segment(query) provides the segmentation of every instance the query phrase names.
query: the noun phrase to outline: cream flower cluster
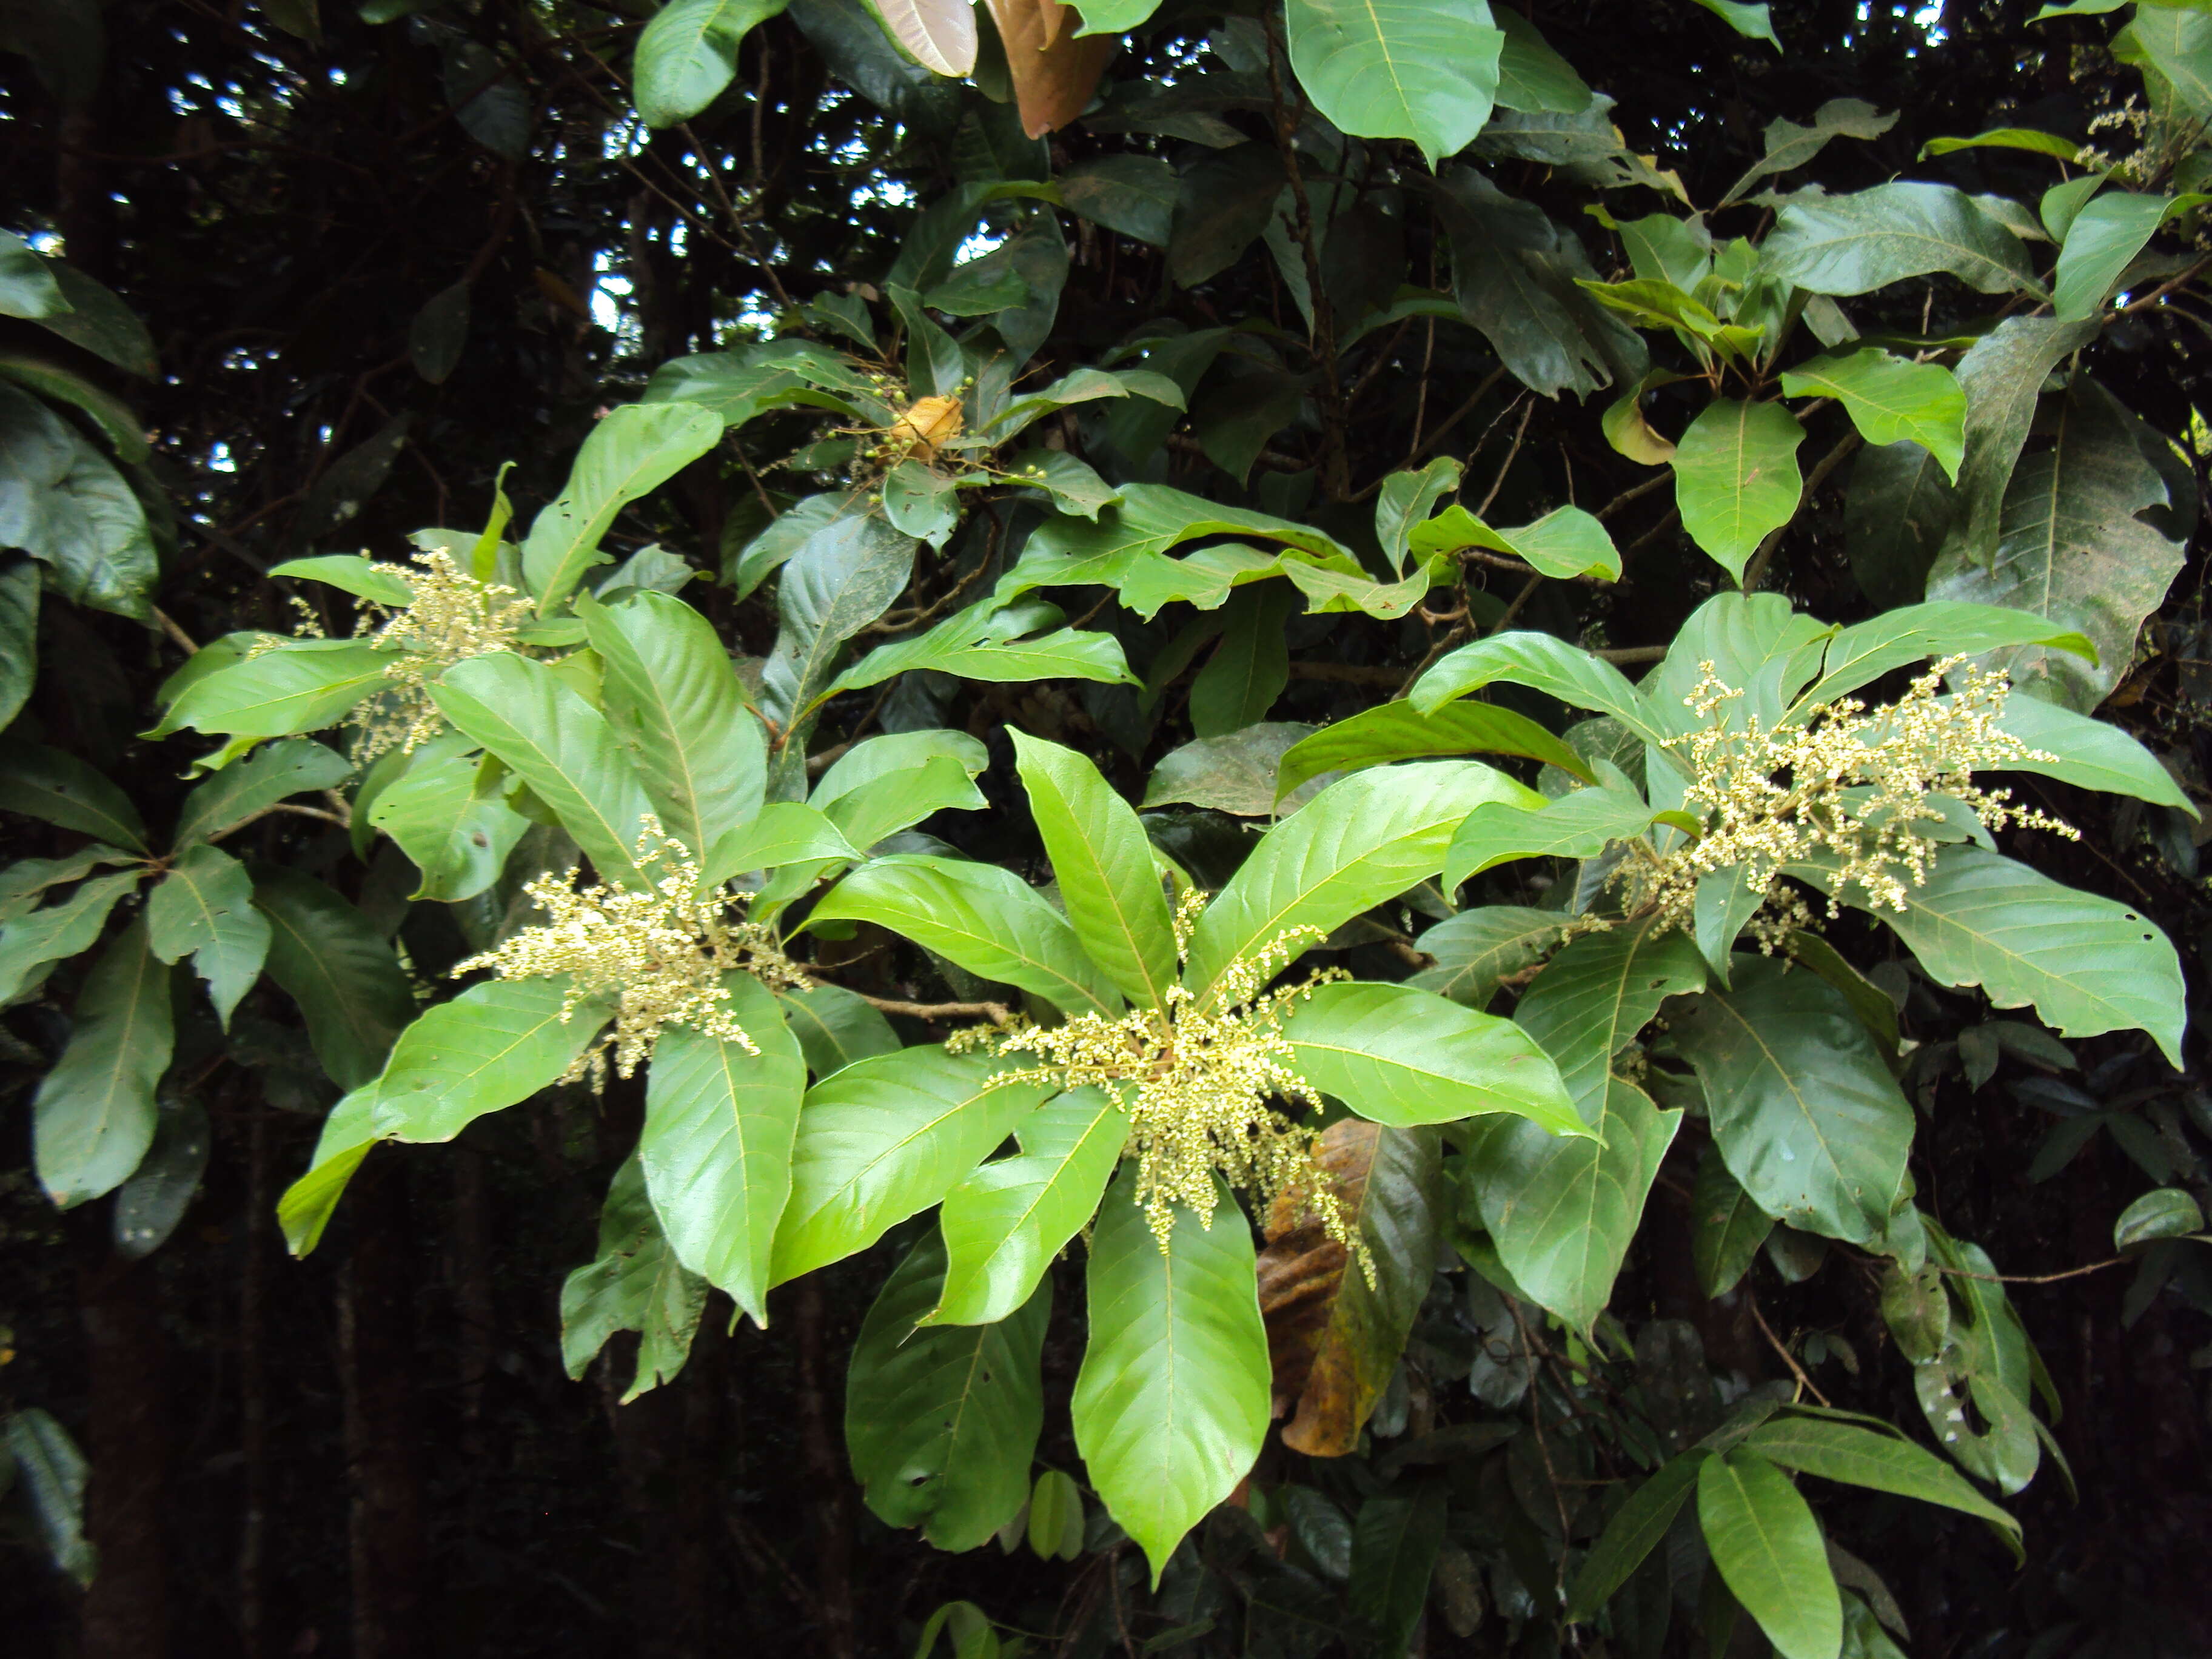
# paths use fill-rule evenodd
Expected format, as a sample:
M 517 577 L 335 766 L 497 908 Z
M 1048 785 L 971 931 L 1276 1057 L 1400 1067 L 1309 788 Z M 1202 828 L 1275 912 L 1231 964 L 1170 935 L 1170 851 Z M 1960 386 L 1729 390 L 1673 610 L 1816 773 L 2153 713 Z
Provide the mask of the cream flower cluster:
M 750 895 L 724 889 L 701 893 L 701 871 L 692 854 L 649 816 L 641 821 L 642 866 L 652 880 L 642 889 L 577 885 L 578 870 L 540 876 L 525 887 L 548 920 L 520 930 L 495 949 L 459 963 L 456 975 L 488 968 L 504 979 L 566 976 L 568 981 L 562 1013 L 565 1023 L 586 1000 L 611 997 L 617 1004 L 613 1031 L 579 1058 L 562 1081 L 589 1076 L 603 1083 L 610 1049 L 617 1073 L 626 1079 L 649 1056 L 663 1029 L 677 1024 L 759 1054 L 756 1042 L 728 1013 L 724 975 L 735 970 L 749 974 L 773 989 L 801 988 L 811 982 L 784 954 L 771 928 L 731 915 Z
M 1938 700 L 1944 678 L 1965 660 L 1955 657 L 1934 664 L 1893 704 L 1873 708 L 1852 697 L 1826 705 L 1805 724 L 1768 730 L 1756 716 L 1735 727 L 1714 717 L 1741 692 L 1722 683 L 1710 661 L 1686 703 L 1706 725 L 1669 746 L 1686 745 L 1692 775 L 1685 792 L 1685 809 L 1707 826 L 1702 836 L 1668 854 L 1625 860 L 1620 874 L 1629 910 L 1690 926 L 1698 880 L 1705 874 L 1740 866 L 1765 890 L 1771 915 L 1754 934 L 1765 946 L 1810 915 L 1776 879 L 1787 866 L 1828 857 L 1836 864 L 1829 915 L 1837 914 L 1836 896 L 1856 884 L 1874 907 L 1902 911 L 1909 887 L 1923 884 L 1940 842 L 1926 832 L 1941 819 L 1928 797 L 1941 794 L 1962 804 L 1993 831 L 2020 823 L 2075 838 L 2072 827 L 2012 802 L 2009 791 L 1984 789 L 1973 781 L 1973 772 L 2053 759 L 1999 728 L 2009 684 L 2004 676 L 1968 668 L 1949 699 Z
M 444 723 L 428 688 L 447 669 L 463 660 L 516 647 L 516 632 L 532 615 L 532 601 L 506 585 L 479 581 L 462 569 L 446 550 L 434 549 L 412 555 L 413 568 L 404 574 L 413 594 L 408 605 L 394 610 L 371 603 L 363 605 L 362 625 L 378 648 L 396 653 L 382 672 L 394 687 L 385 697 L 362 704 L 356 716 L 356 758 L 363 763 L 394 748 L 406 753 L 438 735 Z
M 994 1083 L 1042 1083 L 1066 1090 L 1097 1085 L 1119 1097 L 1132 1125 L 1127 1152 L 1139 1162 L 1137 1196 L 1164 1252 L 1171 1238 L 1176 1204 L 1186 1206 L 1210 1229 L 1217 1201 L 1216 1173 L 1268 1204 L 1287 1191 L 1321 1220 L 1328 1236 L 1357 1256 L 1371 1283 L 1374 1272 L 1361 1240 L 1312 1153 L 1318 1131 L 1286 1117 L 1273 1100 L 1317 1107 L 1320 1093 L 1297 1073 L 1279 1021 L 1286 1005 L 1345 974 L 1326 969 L 1297 984 L 1267 992 L 1264 988 L 1288 961 L 1321 936 L 1319 929 L 1293 929 L 1228 967 L 1211 996 L 1198 997 L 1179 984 L 1168 988 L 1164 1007 L 1135 1009 L 1118 1019 L 1090 1012 L 1049 1028 L 1024 1022 L 1002 1033 L 981 1028 L 956 1035 L 946 1046 L 1033 1057 L 1035 1062 L 1000 1074 Z M 1178 958 L 1187 964 L 1189 936 L 1206 900 L 1196 892 L 1186 895 L 1173 918 Z

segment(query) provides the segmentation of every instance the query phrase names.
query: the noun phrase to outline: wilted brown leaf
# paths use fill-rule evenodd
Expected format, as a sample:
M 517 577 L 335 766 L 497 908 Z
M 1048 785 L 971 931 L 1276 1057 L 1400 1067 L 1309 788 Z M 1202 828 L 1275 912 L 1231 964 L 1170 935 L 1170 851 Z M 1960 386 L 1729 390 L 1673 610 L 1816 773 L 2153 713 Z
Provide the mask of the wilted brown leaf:
M 989 9 L 1000 35 L 1022 123 L 1029 137 L 1038 137 L 1070 122 L 1087 106 L 1116 40 L 1111 36 L 1076 37 L 1077 14 L 1058 0 L 988 0 Z
M 1281 1437 L 1287 1446 L 1310 1455 L 1334 1456 L 1350 1452 L 1399 1359 L 1433 1269 L 1441 1170 L 1441 1143 L 1435 1129 L 1389 1130 L 1358 1119 L 1334 1124 L 1321 1138 L 1316 1156 L 1367 1244 L 1376 1273 L 1373 1288 L 1315 1219 L 1292 1199 L 1279 1200 L 1266 1220 L 1267 1247 L 1257 1258 L 1260 1298 L 1269 1338 L 1276 1416 L 1295 1413 Z

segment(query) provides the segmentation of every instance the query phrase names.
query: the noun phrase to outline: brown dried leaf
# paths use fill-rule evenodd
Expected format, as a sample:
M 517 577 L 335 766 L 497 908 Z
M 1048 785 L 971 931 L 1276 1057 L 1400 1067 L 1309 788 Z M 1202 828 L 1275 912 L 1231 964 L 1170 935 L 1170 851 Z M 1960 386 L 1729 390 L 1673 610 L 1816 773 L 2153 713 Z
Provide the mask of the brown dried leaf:
M 1098 35 L 1077 38 L 1071 31 L 1079 25 L 1075 12 L 1058 0 L 987 0 L 1000 35 L 1023 126 L 1030 137 L 1039 137 L 1073 120 L 1088 105 L 1103 70 L 1117 41 L 1115 36 Z
M 1441 1182 L 1441 1142 L 1435 1129 L 1390 1130 L 1358 1119 L 1334 1124 L 1321 1138 L 1316 1156 L 1366 1243 L 1377 1277 L 1373 1288 L 1294 1197 L 1277 1200 L 1266 1222 L 1267 1247 L 1257 1257 L 1260 1298 L 1267 1328 L 1274 1380 L 1274 1415 L 1295 1414 L 1282 1432 L 1285 1444 L 1308 1455 L 1334 1456 L 1350 1452 L 1398 1361 L 1433 1270 Z

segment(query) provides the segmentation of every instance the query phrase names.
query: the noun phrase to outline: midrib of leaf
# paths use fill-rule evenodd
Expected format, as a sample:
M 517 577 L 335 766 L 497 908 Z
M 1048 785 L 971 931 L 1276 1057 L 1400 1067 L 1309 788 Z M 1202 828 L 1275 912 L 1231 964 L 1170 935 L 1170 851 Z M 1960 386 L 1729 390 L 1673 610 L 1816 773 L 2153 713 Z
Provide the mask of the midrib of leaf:
M 143 948 L 134 953 L 133 975 L 125 1010 L 124 1025 L 112 1047 L 106 1085 L 101 1093 L 101 1134 L 113 1115 L 113 1107 L 134 1052 L 135 1040 L 143 1021 L 145 1005 L 144 983 L 155 961 L 149 940 Z
M 1138 933 L 1097 848 L 1073 821 L 1074 814 L 1057 785 L 1054 788 L 1076 830 L 1075 838 L 1079 848 L 1097 881 L 1146 985 L 1154 1007 L 1160 1006 L 1165 988 L 1155 982 L 1151 966 L 1139 943 Z
M 1051 1175 L 1034 1185 L 1034 1195 L 997 1243 L 982 1259 L 986 1267 L 1003 1255 L 1021 1227 L 1028 1224 L 1055 1191 L 1078 1153 L 1083 1150 L 1107 1113 L 1119 1110 L 1109 1097 L 1079 1135 Z
M 897 1156 L 984 1097 L 988 1091 L 987 1085 L 945 1108 L 935 1116 L 917 1126 L 900 1139 L 884 1146 L 864 1164 L 828 1191 L 832 1194 L 850 1189 L 884 1163 Z M 802 1225 L 811 1225 L 826 1206 L 827 1200 L 803 1219 Z
M 23 786 L 25 796 L 33 799 L 58 803 L 66 809 L 82 809 L 96 816 L 99 820 L 112 826 L 115 833 L 108 838 L 126 848 L 135 845 L 143 849 L 145 844 L 144 836 L 93 802 L 59 790 L 33 786 Z
M 1399 74 L 1397 62 L 1392 51 L 1389 38 L 1383 27 L 1379 9 L 1373 0 L 1362 0 L 1362 4 L 1376 38 L 1379 52 L 1400 105 L 1411 112 L 1412 103 Z

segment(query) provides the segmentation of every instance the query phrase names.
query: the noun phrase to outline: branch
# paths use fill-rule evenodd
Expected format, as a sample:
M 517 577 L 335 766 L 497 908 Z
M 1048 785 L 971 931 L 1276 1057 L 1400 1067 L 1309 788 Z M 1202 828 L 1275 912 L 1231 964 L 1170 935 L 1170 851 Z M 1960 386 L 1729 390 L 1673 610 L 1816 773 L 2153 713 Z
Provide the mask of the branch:
M 941 1020 L 957 1018 L 987 1018 L 1001 1027 L 1012 1024 L 1014 1016 L 1005 1005 L 994 1001 L 956 1002 L 926 1004 L 854 993 L 872 1007 L 887 1013 L 895 1013 L 927 1020 Z
M 1777 1353 L 1781 1356 L 1796 1378 L 1801 1392 L 1810 1392 L 1824 1408 L 1832 1404 L 1813 1381 L 1796 1358 L 1777 1336 L 1765 1318 L 1754 1294 L 1746 1285 L 1746 1300 L 1760 1329 Z
M 1807 479 L 1790 520 L 1770 533 L 1756 550 L 1744 574 L 1741 590 L 1747 594 L 1757 590 L 1761 585 L 1772 556 L 1783 536 L 1802 514 L 1815 493 L 1838 467 L 1860 447 L 1863 441 L 1854 427 L 1820 461 Z

